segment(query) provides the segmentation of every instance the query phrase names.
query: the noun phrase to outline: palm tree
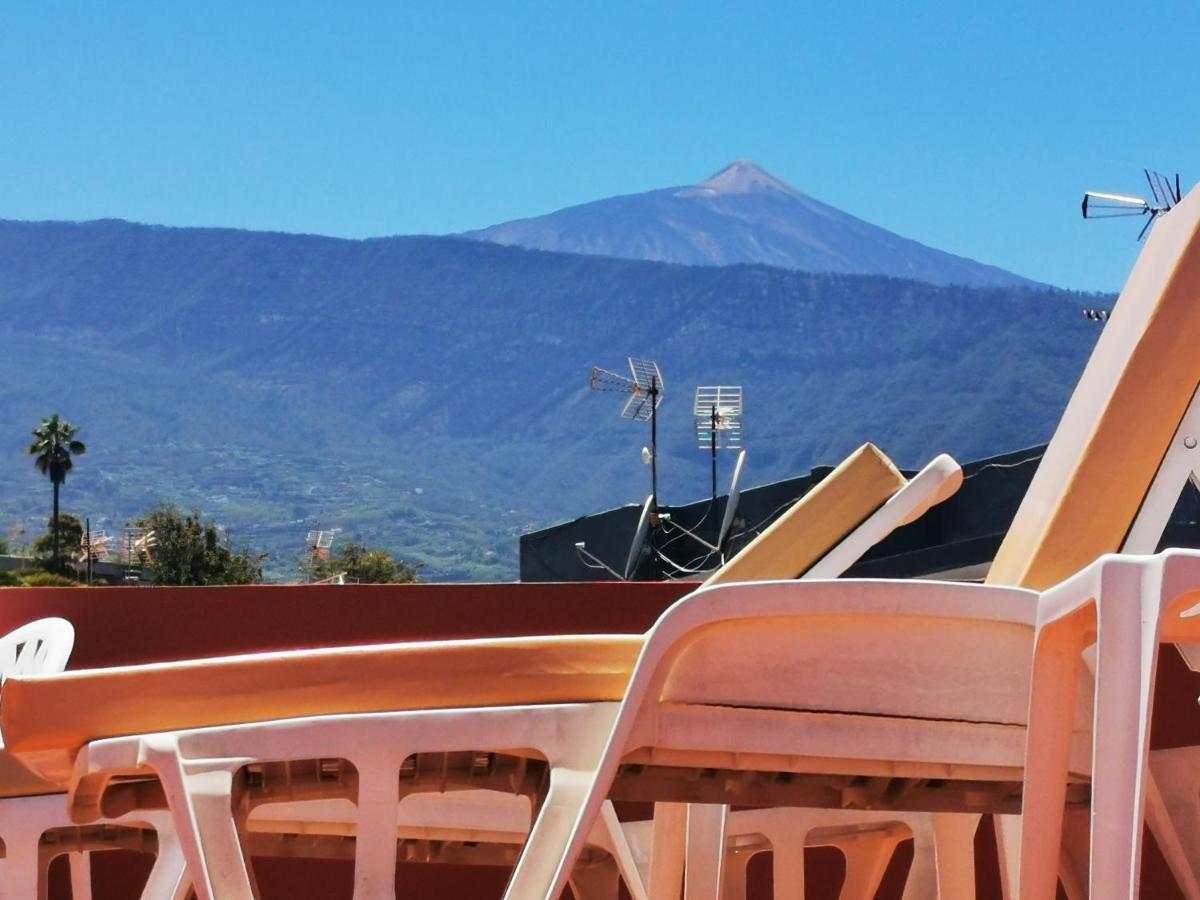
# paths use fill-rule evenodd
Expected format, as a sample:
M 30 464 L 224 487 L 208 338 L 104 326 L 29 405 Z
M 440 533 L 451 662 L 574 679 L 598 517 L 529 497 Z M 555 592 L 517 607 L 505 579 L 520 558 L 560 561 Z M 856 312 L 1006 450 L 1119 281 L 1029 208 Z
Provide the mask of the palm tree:
M 59 497 L 60 487 L 73 465 L 72 454 L 79 455 L 86 452 L 86 446 L 75 438 L 78 428 L 54 414 L 31 432 L 36 440 L 29 446 L 27 453 L 35 457 L 34 463 L 36 468 L 51 480 L 53 488 L 53 507 L 52 524 L 53 546 L 53 565 L 57 571 L 60 566 L 59 525 Z

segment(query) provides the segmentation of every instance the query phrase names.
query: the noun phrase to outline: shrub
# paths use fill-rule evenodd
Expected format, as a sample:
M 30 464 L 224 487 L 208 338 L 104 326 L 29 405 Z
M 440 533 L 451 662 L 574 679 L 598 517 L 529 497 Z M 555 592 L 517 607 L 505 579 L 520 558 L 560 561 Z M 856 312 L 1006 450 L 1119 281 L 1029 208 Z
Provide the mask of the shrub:
M 39 571 L 23 574 L 21 580 L 26 587 L 75 587 L 79 584 L 73 579 L 57 574 Z
M 0 587 L 22 586 L 24 583 L 17 575 L 9 571 L 0 571 Z

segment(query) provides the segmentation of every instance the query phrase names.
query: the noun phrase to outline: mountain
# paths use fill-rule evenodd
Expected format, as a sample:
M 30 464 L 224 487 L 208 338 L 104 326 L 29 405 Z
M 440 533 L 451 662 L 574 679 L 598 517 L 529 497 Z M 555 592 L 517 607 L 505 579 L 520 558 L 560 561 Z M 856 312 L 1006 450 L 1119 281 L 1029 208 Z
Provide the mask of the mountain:
M 628 354 L 658 359 L 667 385 L 660 418 L 660 495 L 671 504 L 706 496 L 708 460 L 694 445 L 690 406 L 696 384 L 743 384 L 746 392 L 747 484 L 764 483 L 839 460 L 862 441 L 872 439 L 901 464 L 916 466 L 942 450 L 969 460 L 1047 440 L 1099 328 L 1078 313 L 1097 299 L 1043 288 L 942 286 L 873 276 L 812 274 L 758 266 L 696 267 L 534 251 L 463 239 L 414 237 L 353 241 L 301 235 L 136 225 L 120 222 L 0 222 L 0 536 L 21 525 L 27 540 L 43 528 L 50 504 L 48 486 L 23 453 L 31 427 L 53 411 L 81 425 L 88 449 L 64 485 L 63 506 L 111 532 L 164 498 L 201 509 L 228 528 L 235 543 L 266 549 L 274 576 L 293 576 L 307 529 L 342 527 L 344 536 L 386 545 L 439 579 L 515 578 L 517 539 L 521 531 L 645 497 L 650 475 L 639 459 L 648 428 L 619 418 L 620 397 L 586 390 L 592 364 L 620 371 Z
M 669 188 L 595 201 L 537 217 L 517 220 L 466 233 L 462 236 L 506 245 L 562 252 L 697 265 L 755 263 L 814 272 L 892 276 L 946 285 L 989 286 L 1031 286 L 1031 281 L 998 268 L 922 245 L 824 204 L 777 179 L 752 162 L 741 159 L 695 186 Z

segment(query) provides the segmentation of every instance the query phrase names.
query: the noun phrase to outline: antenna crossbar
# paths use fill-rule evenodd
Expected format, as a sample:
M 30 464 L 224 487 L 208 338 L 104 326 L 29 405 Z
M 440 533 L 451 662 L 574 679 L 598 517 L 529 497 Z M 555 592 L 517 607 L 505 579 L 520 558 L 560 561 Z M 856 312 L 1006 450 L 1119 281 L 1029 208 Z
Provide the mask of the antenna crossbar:
M 665 385 L 657 361 L 628 357 L 631 377 L 626 377 L 599 367 L 592 367 L 588 388 L 599 391 L 627 393 L 629 397 L 619 414 L 626 419 L 647 421 L 651 422 L 651 444 L 648 461 L 651 467 L 652 496 L 657 497 L 657 426 L 656 411 L 663 398 Z
M 741 386 L 701 386 L 696 389 L 694 408 L 695 427 L 698 447 L 702 450 L 741 448 L 742 437 L 743 390 Z
M 1083 218 L 1092 219 L 1123 217 L 1147 217 L 1147 221 L 1138 234 L 1137 240 L 1141 242 L 1157 217 L 1170 211 L 1181 199 L 1179 176 L 1175 176 L 1174 182 L 1155 171 L 1144 169 L 1144 175 L 1153 198 L 1153 202 L 1141 197 L 1091 191 L 1085 192 L 1081 207 Z
M 637 388 L 629 378 L 599 367 L 593 367 L 589 380 L 589 388 L 592 390 L 614 392 L 631 393 Z

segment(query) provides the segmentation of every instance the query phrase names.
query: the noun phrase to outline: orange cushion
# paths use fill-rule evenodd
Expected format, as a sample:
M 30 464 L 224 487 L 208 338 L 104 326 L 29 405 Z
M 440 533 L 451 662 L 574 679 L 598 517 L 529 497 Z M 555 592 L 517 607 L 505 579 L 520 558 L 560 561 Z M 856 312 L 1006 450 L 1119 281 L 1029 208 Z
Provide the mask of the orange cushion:
M 280 652 L 11 678 L 3 686 L 0 721 L 7 749 L 48 779 L 66 784 L 76 752 L 88 741 L 109 737 L 308 716 L 406 710 L 621 700 L 643 641 L 642 636 L 572 636 L 414 643 Z
M 771 525 L 705 582 L 706 586 L 724 583 L 797 578 L 814 565 L 906 484 L 904 477 L 877 447 L 868 442 L 853 453 Z
M 21 797 L 63 792 L 62 786 L 38 777 L 20 761 L 5 750 L 0 749 L 0 798 Z

